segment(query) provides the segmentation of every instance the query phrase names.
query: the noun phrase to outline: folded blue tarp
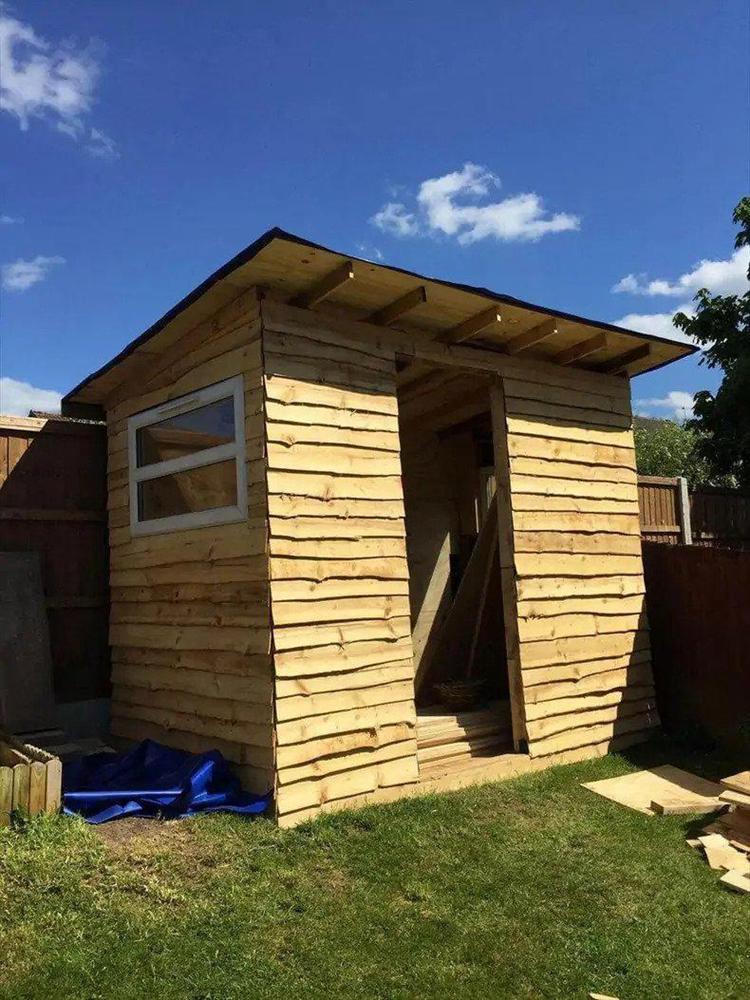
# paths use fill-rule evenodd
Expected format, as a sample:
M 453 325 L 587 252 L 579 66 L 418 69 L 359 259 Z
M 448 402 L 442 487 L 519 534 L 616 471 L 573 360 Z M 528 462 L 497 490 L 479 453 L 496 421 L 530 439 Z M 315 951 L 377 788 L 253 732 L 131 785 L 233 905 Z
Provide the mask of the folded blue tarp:
M 261 814 L 268 808 L 271 796 L 257 796 L 242 791 L 240 783 L 219 751 L 195 754 L 167 747 L 147 739 L 127 753 L 99 753 L 79 758 L 63 766 L 63 804 L 65 814 L 77 814 L 94 824 L 128 816 L 175 818 L 203 812 L 226 811 L 247 814 Z

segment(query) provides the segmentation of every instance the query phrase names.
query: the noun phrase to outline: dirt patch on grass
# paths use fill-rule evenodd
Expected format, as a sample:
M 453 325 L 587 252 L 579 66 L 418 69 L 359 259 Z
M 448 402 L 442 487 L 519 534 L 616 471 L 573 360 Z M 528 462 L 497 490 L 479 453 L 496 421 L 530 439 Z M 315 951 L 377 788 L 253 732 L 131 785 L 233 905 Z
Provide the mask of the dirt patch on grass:
M 202 860 L 207 851 L 205 842 L 197 836 L 190 822 L 183 820 L 167 820 L 132 818 L 126 818 L 97 826 L 93 828 L 97 835 L 109 850 L 119 857 L 143 856 L 157 854 L 172 854 L 187 860 Z

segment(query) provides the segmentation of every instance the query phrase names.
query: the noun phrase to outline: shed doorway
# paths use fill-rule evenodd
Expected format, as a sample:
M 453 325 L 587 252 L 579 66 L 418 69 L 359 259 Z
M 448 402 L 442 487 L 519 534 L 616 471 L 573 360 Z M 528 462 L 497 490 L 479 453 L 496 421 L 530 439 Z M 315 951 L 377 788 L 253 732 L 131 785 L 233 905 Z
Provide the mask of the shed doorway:
M 399 363 L 398 391 L 412 635 L 414 653 L 419 771 L 423 778 L 461 768 L 513 750 L 500 569 L 489 380 L 479 374 L 412 361 Z

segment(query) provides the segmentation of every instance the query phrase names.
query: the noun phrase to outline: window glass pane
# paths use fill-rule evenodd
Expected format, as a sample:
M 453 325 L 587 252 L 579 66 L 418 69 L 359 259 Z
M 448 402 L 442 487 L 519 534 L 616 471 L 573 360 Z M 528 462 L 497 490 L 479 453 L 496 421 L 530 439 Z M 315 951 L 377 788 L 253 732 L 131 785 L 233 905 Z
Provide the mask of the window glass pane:
M 138 521 L 147 521 L 182 514 L 237 505 L 237 488 L 236 463 L 233 459 L 222 462 L 183 471 L 173 474 L 144 481 L 138 484 Z
M 235 437 L 234 414 L 234 397 L 228 397 L 138 429 L 136 433 L 137 466 L 140 467 L 190 454 L 209 448 L 234 442 Z

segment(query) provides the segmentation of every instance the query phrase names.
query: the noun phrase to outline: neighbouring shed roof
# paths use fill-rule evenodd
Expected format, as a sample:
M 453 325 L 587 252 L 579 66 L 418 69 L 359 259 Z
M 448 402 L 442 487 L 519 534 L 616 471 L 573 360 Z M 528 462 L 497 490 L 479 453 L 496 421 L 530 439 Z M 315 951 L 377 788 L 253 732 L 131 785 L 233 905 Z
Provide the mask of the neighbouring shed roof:
M 640 374 L 696 352 L 696 346 L 630 330 L 528 302 L 484 288 L 434 278 L 334 251 L 274 227 L 222 266 L 98 371 L 91 374 L 65 396 L 63 403 L 99 403 L 127 374 L 127 360 L 168 327 L 175 335 L 189 330 L 248 288 L 260 286 L 295 304 L 339 310 L 352 318 L 407 331 L 421 331 L 441 340 L 507 353 L 524 352 L 524 356 L 609 373 Z

